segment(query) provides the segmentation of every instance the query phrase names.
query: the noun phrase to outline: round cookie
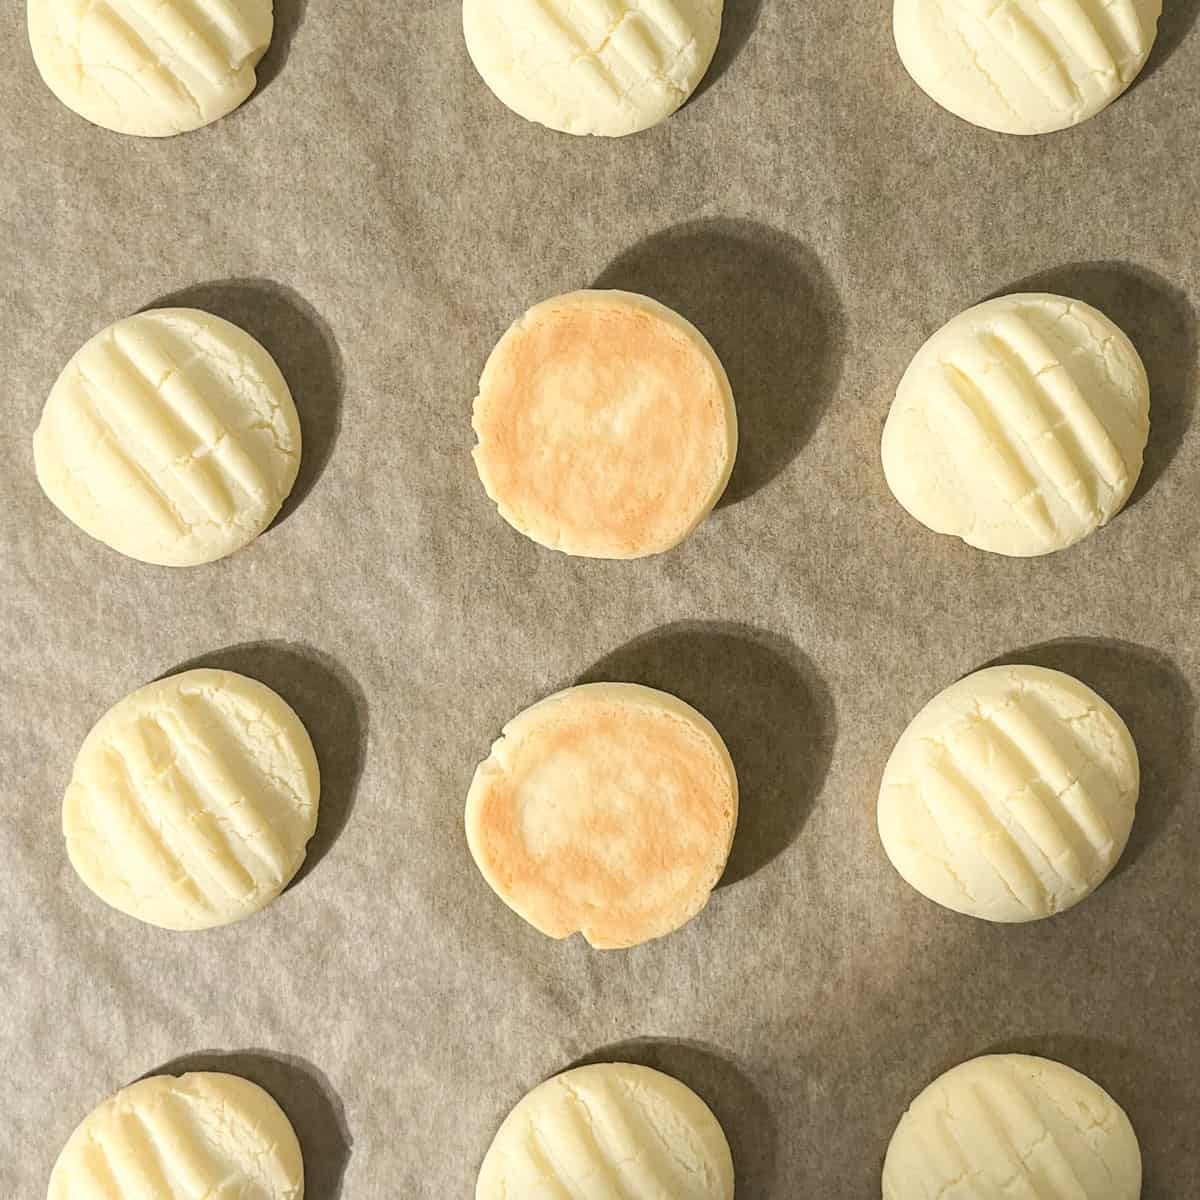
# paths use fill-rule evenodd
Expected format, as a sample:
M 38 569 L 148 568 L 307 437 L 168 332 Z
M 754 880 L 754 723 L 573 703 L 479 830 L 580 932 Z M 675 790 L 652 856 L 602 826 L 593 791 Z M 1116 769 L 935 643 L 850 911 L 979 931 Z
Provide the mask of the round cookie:
M 267 1092 L 244 1078 L 224 1073 L 190 1073 L 177 1077 L 164 1075 L 143 1079 L 116 1093 L 91 1112 L 74 1131 L 54 1166 L 46 1200 L 145 1200 L 193 1200 L 197 1197 L 255 1197 L 259 1200 L 303 1200 L 304 1178 L 301 1150 L 289 1119 Z
M 499 5 L 495 0 L 463 0 L 463 26 L 468 52 L 483 81 L 508 108 L 530 121 L 573 135 L 623 136 L 654 126 L 673 114 L 695 90 L 710 65 L 720 37 L 723 0 L 587 0 L 570 4 L 562 0 L 513 0 Z
M 730 477 L 737 446 L 737 422 L 730 385 L 717 356 L 699 331 L 672 310 L 647 297 L 620 291 L 581 291 L 556 297 L 533 307 L 504 334 L 487 361 L 474 405 L 475 462 L 486 491 L 510 525 L 540 544 L 572 555 L 627 560 L 670 550 L 697 527 L 719 499 Z
M 1058 1062 L 1025 1055 L 993 1055 L 973 1059 L 946 1072 L 919 1095 L 901 1119 L 888 1148 L 882 1175 L 882 1200 L 928 1200 L 929 1196 L 957 1200 L 991 1200 L 998 1197 L 1070 1197 L 1074 1200 L 1139 1200 L 1142 1174 L 1139 1144 L 1126 1114 L 1107 1093 L 1089 1078 Z
M 1076 125 L 1097 114 L 1125 91 L 1143 68 L 1155 40 L 1163 0 L 1112 0 L 1107 4 L 1084 0 L 895 0 L 893 15 L 894 36 L 902 62 L 913 80 L 937 103 L 962 119 L 995 132 L 1023 135 L 1043 134 Z
M 1072 545 L 1108 522 L 1123 506 L 1138 479 L 1149 431 L 1149 386 L 1143 363 L 1125 334 L 1103 314 L 1083 302 L 1046 294 L 1015 294 L 988 301 L 955 317 L 923 345 L 902 378 L 882 436 L 882 462 L 889 487 L 902 506 L 926 527 L 987 551 L 1019 557 L 1042 555 Z
M 121 320 L 94 336 L 73 356 L 53 386 L 33 441 L 36 470 L 43 491 L 66 516 L 89 535 L 131 558 L 160 565 L 187 566 L 219 560 L 249 543 L 269 526 L 294 484 L 300 463 L 302 433 L 288 386 L 270 354 L 249 334 L 221 318 L 193 309 L 156 309 Z
M 549 937 L 564 938 L 579 930 L 596 949 L 626 948 L 672 932 L 696 915 L 706 904 L 726 865 L 737 821 L 738 789 L 735 770 L 720 735 L 700 713 L 672 695 L 629 683 L 596 683 L 569 688 L 537 703 L 509 722 L 474 776 L 466 803 L 466 833 L 473 858 L 490 886 L 517 914 Z
M 198 668 L 151 683 L 119 701 L 94 725 L 78 753 L 63 803 L 63 829 L 70 861 L 86 886 L 114 908 L 153 925 L 173 930 L 197 930 L 236 922 L 260 910 L 281 892 L 301 866 L 318 817 L 319 769 L 308 734 L 293 710 L 265 684 L 228 671 Z
M 718 1121 L 703 1100 L 677 1079 L 646 1067 L 621 1063 L 607 1063 L 576 1068 L 551 1078 L 528 1093 L 506 1117 L 486 1155 L 477 1181 L 476 1200 L 504 1200 L 507 1196 L 529 1200 L 557 1200 L 562 1196 L 635 1197 L 639 1200 L 733 1200 L 734 1170 L 728 1143 Z
M 885 767 L 878 802 L 878 828 L 887 855 L 903 878 L 926 897 L 955 911 L 997 922 L 1026 922 L 1064 911 L 1088 896 L 1108 875 L 1126 846 L 1134 818 L 1140 781 L 1136 747 L 1122 719 L 1100 696 L 1070 675 L 1034 666 L 1001 666 L 984 669 L 957 681 L 929 702 L 901 735 Z
M 255 68 L 270 43 L 273 29 L 272 0 L 206 0 L 202 5 L 182 0 L 27 0 L 29 37 L 35 61 L 45 83 L 65 106 L 94 124 L 117 132 L 149 137 L 162 137 L 189 131 L 216 121 L 236 108 L 253 92 L 256 83 Z

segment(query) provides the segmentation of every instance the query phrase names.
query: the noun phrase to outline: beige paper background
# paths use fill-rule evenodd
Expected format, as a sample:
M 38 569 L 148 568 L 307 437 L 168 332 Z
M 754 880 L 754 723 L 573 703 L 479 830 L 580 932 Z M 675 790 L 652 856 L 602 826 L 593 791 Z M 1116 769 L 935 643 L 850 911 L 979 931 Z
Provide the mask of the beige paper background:
M 1181 1200 L 1200 1191 L 1200 811 L 1197 740 L 1200 429 L 1196 428 L 1200 2 L 1170 0 L 1159 47 L 1134 91 L 1083 129 L 1030 141 L 978 132 L 937 109 L 910 83 L 894 55 L 885 0 L 730 0 L 721 56 L 701 94 L 664 127 L 618 143 L 576 141 L 521 122 L 492 99 L 465 56 L 456 1 L 278 0 L 279 28 L 258 95 L 216 127 L 159 143 L 94 130 L 54 101 L 30 63 L 19 3 L 0 10 L 0 215 L 3 729 L 0 745 L 0 1195 L 36 1199 L 73 1124 L 109 1092 L 165 1064 L 224 1062 L 273 1089 L 299 1128 L 313 1200 L 465 1197 L 500 1118 L 530 1086 L 578 1060 L 620 1056 L 669 1069 L 701 1092 L 726 1126 L 738 1165 L 739 1198 L 875 1198 L 886 1140 L 909 1097 L 953 1062 L 999 1047 L 1052 1054 L 1093 1075 L 1128 1108 L 1145 1148 L 1146 1200 Z M 742 416 L 742 451 L 727 501 L 691 540 L 671 555 L 631 564 L 573 561 L 526 543 L 497 517 L 473 474 L 468 406 L 486 353 L 510 320 L 538 298 L 594 283 L 641 289 L 678 308 L 708 335 L 729 368 Z M 468 861 L 460 812 L 470 774 L 506 718 L 554 688 L 604 676 L 666 686 L 702 708 L 726 735 L 744 784 L 743 815 L 728 879 L 704 914 L 676 936 L 624 954 L 544 940 L 496 901 Z M 1070 552 L 1031 562 L 989 557 L 923 531 L 888 496 L 876 448 L 893 385 L 922 339 L 961 308 L 1020 282 L 1096 302 L 1131 333 L 1151 371 L 1154 429 L 1136 502 L 1106 530 Z M 952 679 L 1003 655 L 1065 668 L 1099 689 L 1128 719 L 1142 754 L 1145 788 L 1133 841 L 1116 875 L 1080 909 L 1035 927 L 995 928 L 941 911 L 908 889 L 884 859 L 873 827 L 876 783 L 891 745 L 917 707 Z M 122 559 L 72 528 L 40 495 L 29 440 L 55 374 L 90 333 L 166 297 L 240 321 L 277 355 L 304 419 L 305 468 L 286 516 L 252 548 L 216 565 L 177 573 Z M 60 844 L 59 798 L 80 740 L 105 707 L 138 685 L 194 660 L 237 667 L 279 689 L 309 723 L 325 774 L 320 826 L 305 875 L 271 909 L 240 926 L 192 936 L 155 931 L 107 910 L 76 881 Z

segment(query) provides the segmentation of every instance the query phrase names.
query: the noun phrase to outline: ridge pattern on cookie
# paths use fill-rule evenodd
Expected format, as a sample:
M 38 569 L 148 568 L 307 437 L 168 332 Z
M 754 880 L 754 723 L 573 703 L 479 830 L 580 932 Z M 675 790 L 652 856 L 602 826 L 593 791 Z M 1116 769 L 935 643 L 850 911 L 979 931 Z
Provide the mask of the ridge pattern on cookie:
M 160 309 L 120 321 L 92 338 L 68 363 L 53 388 L 35 438 L 35 461 L 42 488 L 66 515 L 87 532 L 132 557 L 167 565 L 195 565 L 226 554 L 253 539 L 274 517 L 295 480 L 300 460 L 300 428 L 288 387 L 266 350 L 236 326 L 195 310 Z
M 1142 362 L 1126 337 L 1102 314 L 1079 302 L 1052 296 L 1018 295 L 998 298 L 961 314 L 932 336 L 919 352 L 899 385 L 882 441 L 883 466 L 893 493 L 910 513 L 935 531 L 953 534 L 980 548 L 1019 557 L 1047 553 L 1072 545 L 1109 522 L 1122 508 L 1138 479 L 1149 428 L 1149 388 Z
M 1155 39 L 1162 0 L 896 0 L 894 15 L 896 41 L 905 65 L 914 79 L 933 99 L 963 118 L 998 132 L 1029 134 L 1051 132 L 1089 119 L 1125 91 L 1144 65 Z
M 464 0 L 464 28 L 469 52 L 485 81 L 505 104 L 521 115 L 564 132 L 613 136 L 637 131 L 664 119 L 689 97 L 710 63 L 719 37 L 722 9 L 721 0 L 517 0 L 499 7 L 488 0 Z
M 303 1171 L 299 1146 L 289 1121 L 270 1096 L 248 1080 L 220 1073 L 191 1073 L 181 1077 L 157 1076 L 137 1082 L 102 1103 L 81 1123 L 62 1152 L 51 1175 L 47 1200 L 131 1200 L 152 1195 L 157 1200 L 193 1200 L 197 1197 L 236 1196 L 256 1200 L 302 1200 Z
M 493 1200 L 516 1195 L 541 1200 L 730 1200 L 733 1194 L 732 1162 L 723 1133 L 705 1103 L 681 1082 L 653 1070 L 628 1064 L 599 1064 L 568 1071 L 547 1081 L 526 1096 L 503 1123 L 482 1166 L 476 1192 L 477 1200 Z
M 316 761 L 301 723 L 276 695 L 257 682 L 225 672 L 197 670 L 150 685 L 115 706 L 90 733 L 81 749 L 64 802 L 64 830 L 72 863 L 88 885 L 110 904 L 139 918 L 170 928 L 208 928 L 251 914 L 280 892 L 298 869 L 317 819 Z
M 40 71 L 50 87 L 66 105 L 95 123 L 116 131 L 147 136 L 165 136 L 198 128 L 227 114 L 254 91 L 256 66 L 270 42 L 273 26 L 272 0 L 28 0 L 31 42 Z
M 956 683 L 929 704 L 902 735 L 885 770 L 879 805 L 880 830 L 887 853 L 903 876 L 924 895 L 957 910 L 999 921 L 1024 921 L 1051 915 L 1077 904 L 1104 881 L 1123 849 L 1132 823 L 1138 784 L 1136 752 L 1122 721 L 1101 698 L 1070 677 L 1036 668 L 991 668 Z
M 1026 1200 L 1137 1200 L 1141 1181 L 1140 1149 L 1125 1113 L 1096 1083 L 1057 1062 L 1023 1055 L 992 1055 L 969 1061 L 947 1072 L 919 1095 L 899 1123 L 888 1150 L 883 1173 L 882 1200 L 927 1200 L 953 1192 L 963 1200 L 981 1200 L 1002 1195 L 1022 1196 Z

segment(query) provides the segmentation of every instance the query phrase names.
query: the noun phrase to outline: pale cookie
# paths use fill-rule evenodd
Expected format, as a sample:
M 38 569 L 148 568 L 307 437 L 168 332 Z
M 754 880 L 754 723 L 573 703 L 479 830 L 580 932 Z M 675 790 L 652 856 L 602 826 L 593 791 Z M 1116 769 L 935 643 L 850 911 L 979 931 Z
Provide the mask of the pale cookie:
M 150 924 L 174 930 L 196 930 L 232 923 L 257 912 L 279 894 L 301 866 L 317 821 L 320 771 L 308 734 L 293 710 L 266 685 L 227 670 L 195 669 L 149 684 L 116 703 L 91 730 L 78 753 L 63 805 L 63 827 L 70 861 L 86 885 L 110 906 Z
M 564 938 L 579 930 L 595 948 L 627 948 L 674 931 L 702 910 L 725 867 L 737 821 L 738 791 L 735 770 L 720 735 L 701 714 L 674 696 L 638 685 L 597 682 L 553 694 L 510 721 L 473 778 L 466 805 L 466 830 L 471 854 L 491 888 L 519 915 L 549 937 Z
M 1101 1087 L 1077 1071 L 1051 1060 L 1023 1055 L 995 1055 L 977 1058 L 955 1067 L 930 1084 L 914 1101 L 900 1121 L 888 1148 L 882 1175 L 882 1200 L 998 1200 L 1002 1197 L 1041 1200 L 1139 1200 L 1142 1175 L 1140 1147 L 1127 1115 Z
M 721 30 L 723 0 L 504 0 L 463 0 L 463 24 L 468 52 L 483 81 L 506 106 L 526 119 L 569 134 L 617 136 L 638 132 L 664 121 L 684 103 L 700 83 L 714 56 Z
M 30 41 L 36 65 L 48 87 L 69 109 L 96 125 L 121 133 L 160 138 L 189 131 L 216 121 L 240 105 L 255 90 L 255 67 L 270 44 L 273 28 L 272 0 L 28 0 L 27 11 Z
M 476 1200 L 558 1200 L 567 1196 L 590 1200 L 615 1200 L 618 1196 L 639 1200 L 733 1200 L 734 1174 L 730 1149 L 718 1121 L 703 1100 L 677 1079 L 646 1067 L 621 1063 L 606 1063 L 572 1069 L 541 1084 L 523 1098 L 504 1120 L 482 1164 L 475 1193 Z
M 886 853 L 902 877 L 923 895 L 955 911 L 999 922 L 1026 922 L 1068 909 L 1089 895 L 1109 874 L 1126 845 L 1134 818 L 1140 780 L 1136 747 L 1122 719 L 1099 695 L 1069 675 L 1035 666 L 1000 666 L 979 671 L 951 685 L 927 704 L 902 734 L 885 768 L 878 803 L 879 830 Z
M 894 33 L 901 60 L 914 81 L 942 107 L 977 126 L 1003 133 L 1029 135 L 1046 133 L 1078 124 L 1097 114 L 1125 91 L 1141 71 L 1155 41 L 1163 0 L 894 0 Z
M 487 361 L 474 405 L 475 463 L 487 492 L 511 526 L 542 545 L 573 555 L 614 559 L 636 558 L 669 550 L 690 534 L 714 507 L 729 480 L 737 448 L 737 427 L 731 387 L 716 354 L 698 330 L 673 311 L 647 297 L 619 291 L 582 291 L 552 298 L 527 311 L 503 336 Z
M 1149 385 L 1142 361 L 1127 337 L 1102 313 L 1082 302 L 1045 294 L 1015 294 L 988 301 L 955 317 L 924 344 L 902 378 L 882 436 L 882 462 L 889 487 L 902 506 L 926 527 L 987 551 L 1021 557 L 1046 554 L 1074 544 L 1108 522 L 1125 504 L 1140 474 L 1149 431 Z
M 147 1078 L 128 1086 L 102 1103 L 76 1127 L 53 1168 L 46 1200 L 197 1200 L 202 1197 L 256 1200 L 303 1200 L 304 1176 L 301 1150 L 289 1119 L 266 1091 L 239 1076 L 208 1072 Z
M 64 515 L 91 536 L 129 557 L 158 565 L 189 566 L 217 560 L 248 544 L 269 526 L 293 486 L 301 460 L 300 423 L 288 386 L 271 356 L 253 337 L 223 319 L 193 309 L 156 309 L 117 322 L 89 340 L 68 363 L 53 386 L 34 437 L 35 466 L 42 489 Z

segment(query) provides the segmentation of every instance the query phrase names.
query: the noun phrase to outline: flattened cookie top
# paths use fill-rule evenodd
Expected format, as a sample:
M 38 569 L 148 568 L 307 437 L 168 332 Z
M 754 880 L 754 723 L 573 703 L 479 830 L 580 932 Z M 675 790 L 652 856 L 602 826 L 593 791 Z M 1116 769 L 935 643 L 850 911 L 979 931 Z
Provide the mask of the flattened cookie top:
M 677 313 L 646 297 L 620 291 L 583 291 L 557 297 L 533 307 L 507 331 L 489 358 L 481 378 L 472 421 L 479 440 L 473 455 L 487 492 L 509 524 L 541 544 L 576 556 L 623 559 L 655 554 L 676 546 L 704 519 L 726 488 L 736 452 L 737 432 L 732 393 L 722 366 L 704 337 Z
M 580 930 L 597 949 L 632 946 L 676 930 L 702 909 L 724 869 L 736 825 L 738 798 L 736 774 L 720 735 L 702 715 L 673 696 L 637 685 L 602 683 L 574 687 L 539 702 L 510 722 L 475 775 L 467 799 L 466 824 L 470 849 L 487 882 L 512 909 L 545 934 L 559 939 Z

